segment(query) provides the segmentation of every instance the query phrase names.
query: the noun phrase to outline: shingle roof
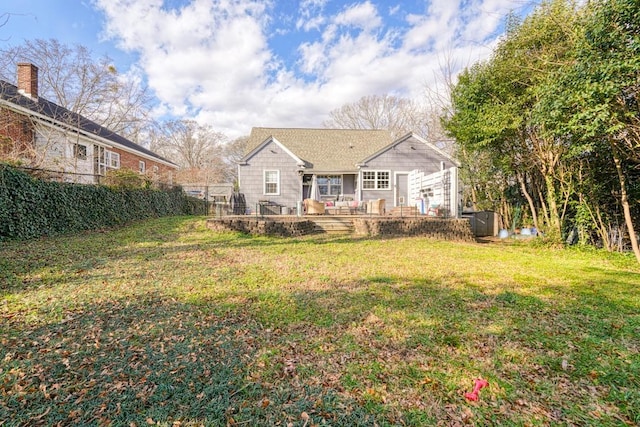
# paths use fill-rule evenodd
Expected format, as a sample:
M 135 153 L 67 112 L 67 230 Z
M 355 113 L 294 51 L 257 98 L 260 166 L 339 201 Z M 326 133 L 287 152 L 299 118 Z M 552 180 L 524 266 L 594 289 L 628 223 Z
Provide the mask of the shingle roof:
M 356 164 L 392 143 L 391 134 L 385 130 L 320 129 L 294 128 L 272 128 L 254 127 L 249 138 L 248 146 L 254 149 L 270 137 L 273 137 L 286 147 L 294 154 L 302 160 L 308 163 L 310 168 L 316 171 L 353 171 L 357 169 Z
M 8 102 L 58 122 L 63 123 L 70 128 L 74 129 L 78 129 L 88 134 L 95 135 L 127 148 L 131 151 L 137 152 L 154 158 L 166 163 L 175 165 L 174 163 L 143 147 L 104 127 L 82 116 L 41 97 L 35 100 L 20 94 L 16 86 L 0 79 L 0 98 Z

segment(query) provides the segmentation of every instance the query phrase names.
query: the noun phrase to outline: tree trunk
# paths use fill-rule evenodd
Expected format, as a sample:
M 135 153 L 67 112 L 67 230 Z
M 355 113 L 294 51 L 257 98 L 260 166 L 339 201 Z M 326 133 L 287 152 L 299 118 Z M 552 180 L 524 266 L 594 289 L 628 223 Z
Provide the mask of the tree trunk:
M 523 177 L 520 173 L 516 173 L 517 180 L 520 184 L 521 190 L 528 202 L 532 217 L 533 224 L 536 229 L 539 229 L 538 223 L 537 212 L 534 202 L 526 187 L 525 181 Z
M 559 209 L 557 203 L 557 196 L 553 178 L 550 174 L 545 174 L 544 178 L 546 186 L 547 199 L 548 207 L 549 219 L 549 223 L 550 229 L 548 234 L 550 237 L 560 239 L 561 237 L 561 227 L 559 213 Z
M 471 189 L 471 198 L 473 212 L 478 210 L 477 206 L 477 195 L 476 188 L 475 184 L 472 183 L 470 187 Z
M 542 215 L 543 221 L 544 219 L 545 224 L 549 224 L 549 216 L 544 197 L 541 191 L 540 186 L 537 186 L 538 197 L 541 207 Z
M 510 229 L 511 217 L 512 217 L 510 207 L 508 203 L 505 199 L 501 199 L 501 214 L 500 216 L 501 228 L 506 229 Z
M 618 155 L 616 147 L 614 143 L 611 143 L 613 158 L 618 176 L 620 185 L 621 197 L 621 204 L 623 208 L 624 215 L 627 228 L 631 242 L 632 248 L 638 262 L 640 263 L 640 250 L 636 236 L 630 210 L 626 188 L 626 181 L 624 173 L 622 169 L 621 160 Z
M 602 241 L 602 245 L 610 252 L 613 250 L 613 245 L 611 241 L 609 231 L 607 225 L 603 219 L 602 214 L 600 207 L 596 204 L 594 204 L 593 208 L 588 204 L 586 200 L 580 194 L 580 203 L 585 205 L 588 211 L 592 221 L 595 226 L 597 230 L 597 233 Z

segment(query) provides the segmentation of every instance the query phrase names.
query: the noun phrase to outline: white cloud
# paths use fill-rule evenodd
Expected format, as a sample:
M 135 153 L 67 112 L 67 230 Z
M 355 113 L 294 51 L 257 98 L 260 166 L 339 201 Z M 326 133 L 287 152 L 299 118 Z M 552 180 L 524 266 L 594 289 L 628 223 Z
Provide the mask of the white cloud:
M 424 85 L 432 83 L 445 55 L 451 55 L 453 62 L 463 66 L 488 54 L 492 36 L 507 12 L 517 4 L 515 0 L 433 1 L 423 14 L 407 14 L 401 7 L 377 6 L 374 0 L 356 1 L 339 10 L 329 10 L 329 0 L 303 0 L 297 11 L 287 11 L 287 19 L 274 22 L 276 3 L 259 0 L 185 0 L 185 5 L 168 10 L 162 0 L 95 0 L 95 4 L 106 17 L 105 36 L 116 40 L 121 48 L 139 55 L 139 67 L 143 69 L 149 84 L 161 103 L 157 110 L 204 121 L 233 138 L 250 132 L 251 126 L 320 126 L 330 111 L 365 95 L 391 93 L 418 99 L 423 95 Z M 295 56 L 278 57 L 274 46 L 269 45 L 274 34 L 286 34 L 294 43 Z M 387 26 L 383 13 L 392 13 L 397 18 L 403 16 L 406 24 L 401 28 Z
M 334 22 L 339 25 L 346 26 L 351 26 L 371 31 L 376 29 L 380 26 L 382 22 L 377 12 L 377 9 L 368 0 L 364 3 L 351 5 L 335 17 Z
M 300 4 L 298 14 L 299 14 L 299 18 L 296 23 L 296 29 L 304 29 L 305 31 L 318 30 L 325 21 L 325 19 L 322 13 L 328 0 L 303 0 Z

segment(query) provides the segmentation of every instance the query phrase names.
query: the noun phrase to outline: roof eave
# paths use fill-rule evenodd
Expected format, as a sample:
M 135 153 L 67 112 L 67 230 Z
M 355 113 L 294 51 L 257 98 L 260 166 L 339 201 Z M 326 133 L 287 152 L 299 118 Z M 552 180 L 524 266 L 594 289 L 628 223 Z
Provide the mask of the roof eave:
M 297 167 L 302 168 L 307 168 L 308 163 L 303 160 L 296 155 L 287 147 L 279 141 L 273 136 L 270 136 L 267 138 L 237 162 L 240 166 L 244 166 L 249 165 L 248 160 L 261 150 L 267 145 L 272 142 L 280 148 L 296 162 Z
M 434 145 L 425 140 L 418 135 L 412 132 L 411 132 L 401 137 L 364 159 L 359 163 L 358 162 L 359 167 L 366 167 L 366 163 L 377 157 L 386 151 L 410 138 L 414 138 L 447 159 L 453 163 L 456 167 L 460 167 L 461 165 L 459 161 L 447 153 L 443 151 Z
M 150 155 L 146 153 L 136 150 L 130 148 L 116 142 L 74 126 L 49 116 L 4 99 L 0 99 L 0 104 L 21 114 L 32 118 L 47 126 L 55 126 L 60 127 L 83 136 L 88 139 L 108 146 L 115 147 L 127 152 L 134 153 L 141 157 L 176 168 L 180 166 L 163 158 Z

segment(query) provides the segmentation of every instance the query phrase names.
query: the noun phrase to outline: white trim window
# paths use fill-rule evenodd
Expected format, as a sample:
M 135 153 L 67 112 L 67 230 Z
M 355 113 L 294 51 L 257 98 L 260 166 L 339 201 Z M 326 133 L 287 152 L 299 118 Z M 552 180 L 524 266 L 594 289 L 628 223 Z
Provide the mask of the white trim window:
M 391 189 L 390 171 L 362 171 L 362 188 L 365 189 L 386 190 Z
M 264 195 L 280 195 L 280 170 L 265 170 L 263 176 L 263 187 Z
M 94 173 L 101 175 L 105 175 L 107 169 L 120 169 L 120 154 L 118 153 L 107 150 L 103 146 L 94 145 Z
M 104 152 L 105 160 L 105 165 L 109 168 L 116 169 L 120 168 L 120 154 L 112 151 L 105 150 Z
M 139 163 L 139 173 L 144 174 L 146 171 L 146 165 L 145 161 L 140 160 Z

